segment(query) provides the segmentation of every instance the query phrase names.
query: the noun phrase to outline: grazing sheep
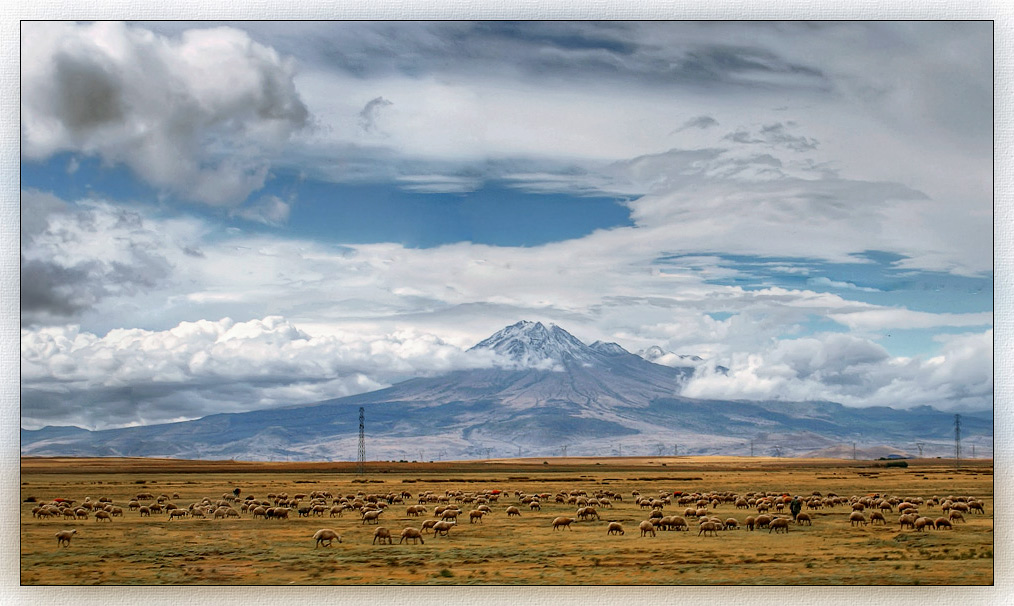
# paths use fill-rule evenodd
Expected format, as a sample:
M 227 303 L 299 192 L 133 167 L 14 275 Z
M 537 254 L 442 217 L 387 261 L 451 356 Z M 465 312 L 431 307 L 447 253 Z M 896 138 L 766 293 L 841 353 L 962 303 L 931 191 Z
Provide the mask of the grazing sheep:
M 875 511 L 870 511 L 870 524 L 875 525 L 878 521 L 882 524 L 886 524 L 886 520 L 884 516 L 881 512 Z
M 760 515 L 755 518 L 755 524 L 758 529 L 764 528 L 768 527 L 772 520 L 771 516 L 766 515 Z
M 951 522 L 947 518 L 941 517 L 934 521 L 935 528 L 938 530 L 943 529 L 941 528 L 953 529 Z
M 186 516 L 188 512 L 184 509 L 174 509 L 169 511 L 168 516 L 168 520 L 170 521 L 178 517 L 182 518 Z
M 340 543 L 342 543 L 342 538 L 335 530 L 327 528 L 317 530 L 313 536 L 316 542 L 315 545 L 315 549 L 326 542 L 327 546 L 331 548 L 333 540 L 336 540 Z
M 146 517 L 144 516 L 150 517 L 151 511 L 149 507 L 145 506 L 141 506 L 140 508 L 139 506 L 139 515 L 142 517 Z
M 746 518 L 744 523 L 749 531 L 753 531 L 755 529 L 756 517 L 750 516 Z
M 419 544 L 424 544 L 424 542 L 421 531 L 418 529 L 410 527 L 406 527 L 401 533 L 401 537 L 399 543 L 400 544 L 406 539 L 412 539 L 415 543 L 417 540 Z
M 927 526 L 933 529 L 934 525 L 933 520 L 927 517 L 920 517 L 915 520 L 914 525 L 914 529 L 917 531 L 923 531 Z
M 607 530 L 607 535 L 617 534 L 624 535 L 624 530 L 622 526 L 619 522 L 609 522 Z
M 788 518 L 779 517 L 772 520 L 769 524 L 769 535 L 772 531 L 776 532 L 780 529 L 785 533 L 787 533 L 789 529 L 789 525 L 790 519 Z
M 456 518 L 460 511 L 456 509 L 449 509 L 444 511 L 441 515 L 441 519 L 445 521 L 452 520 L 456 521 Z
M 687 521 L 682 517 L 671 517 L 669 522 L 669 526 L 674 530 L 678 530 L 689 531 L 689 527 Z
M 516 516 L 521 517 L 521 512 L 517 507 L 513 506 L 509 506 L 506 510 L 507 517 Z
M 101 520 L 111 521 L 111 517 L 109 513 L 103 510 L 95 512 L 95 519 L 97 522 Z
M 717 531 L 723 528 L 723 526 L 710 521 L 706 521 L 701 523 L 699 527 L 699 537 L 703 533 L 706 537 L 708 532 L 712 532 L 713 536 L 717 536 Z
M 378 526 L 374 533 L 373 544 L 377 544 L 378 538 L 382 544 L 393 544 L 393 539 L 391 535 L 390 530 L 384 527 L 380 527 Z
M 984 507 L 982 503 L 977 501 L 973 502 L 972 500 L 968 502 L 969 513 L 976 512 L 984 514 Z
M 797 525 L 801 525 L 805 523 L 807 525 L 811 525 L 812 527 L 812 522 L 811 518 L 808 514 L 804 513 L 799 513 L 796 517 L 796 521 Z
M 914 524 L 917 518 L 918 517 L 910 514 L 903 514 L 899 518 L 900 529 L 904 529 L 907 525 L 910 528 L 914 528 Z
M 647 521 L 642 521 L 639 525 L 639 529 L 641 532 L 641 537 L 645 536 L 649 533 L 654 537 L 656 536 L 656 532 L 654 527 L 651 522 L 646 520 Z
M 66 530 L 58 532 L 55 535 L 58 541 L 58 546 L 65 546 L 69 547 L 71 538 L 77 532 L 76 528 L 72 530 Z
M 478 520 L 481 525 L 482 522 L 482 518 L 485 514 L 485 512 L 478 510 L 471 510 L 469 513 L 469 518 L 470 524 Z
M 379 525 L 379 517 L 383 511 L 378 509 L 379 510 L 368 510 L 363 512 L 362 517 L 362 523 L 365 524 L 372 522 Z
M 574 519 L 567 517 L 556 517 L 552 522 L 552 526 L 554 531 L 561 527 L 564 527 L 570 530 L 573 530 L 570 526 Z
M 422 523 L 421 529 L 424 533 L 427 529 L 432 529 L 438 522 L 438 520 L 430 519 L 432 520 L 427 520 Z
M 959 521 L 964 522 L 966 521 L 963 515 L 960 511 L 955 510 L 951 510 L 948 517 L 949 517 L 950 521 Z
M 539 501 L 532 501 L 529 505 L 531 511 L 541 511 L 541 506 Z
M 416 505 L 407 507 L 406 512 L 408 516 L 415 516 L 417 517 L 428 511 L 426 507 L 422 505 Z
M 734 518 L 729 518 L 725 520 L 724 525 L 726 530 L 734 529 L 738 529 L 739 525 L 738 521 Z
M 861 525 L 864 526 L 868 524 L 868 522 L 866 518 L 861 511 L 855 510 L 849 515 L 850 525 L 851 526 Z
M 436 522 L 433 526 L 434 536 L 442 536 L 449 537 L 449 531 L 452 527 L 456 525 L 456 522 L 450 521 L 441 520 Z

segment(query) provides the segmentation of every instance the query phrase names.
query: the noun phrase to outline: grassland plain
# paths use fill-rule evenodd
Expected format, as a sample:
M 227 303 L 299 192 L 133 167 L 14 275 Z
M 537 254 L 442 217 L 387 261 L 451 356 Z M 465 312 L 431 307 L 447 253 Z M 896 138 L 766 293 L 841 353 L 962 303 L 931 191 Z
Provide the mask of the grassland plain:
M 909 461 L 909 468 L 885 468 L 883 462 L 860 461 L 705 457 L 699 458 L 544 459 L 425 463 L 371 462 L 361 478 L 348 463 L 263 463 L 134 459 L 23 459 L 21 465 L 21 583 L 27 585 L 844 585 L 991 585 L 993 581 L 993 461 L 968 461 L 956 471 L 952 461 L 931 459 Z M 813 526 L 792 526 L 787 534 L 741 530 L 722 531 L 715 537 L 700 536 L 692 519 L 690 532 L 663 532 L 642 538 L 636 526 L 649 515 L 630 498 L 635 489 L 645 496 L 666 492 L 769 492 L 808 495 L 814 492 L 861 496 L 874 493 L 912 497 L 974 496 L 985 504 L 985 514 L 969 514 L 950 531 L 899 530 L 896 514 L 889 514 L 887 525 L 851 527 L 848 506 L 805 511 L 813 518 Z M 421 518 L 407 516 L 406 509 L 416 498 L 388 507 L 380 521 L 396 536 L 394 545 L 372 545 L 374 526 L 363 524 L 354 512 L 340 517 L 292 517 L 288 520 L 238 519 L 167 519 L 166 514 L 143 517 L 125 506 L 139 492 L 180 496 L 171 500 L 183 507 L 204 497 L 216 499 L 236 488 L 261 500 L 269 493 L 305 493 L 322 489 L 336 494 L 465 491 L 502 490 L 504 495 L 480 524 L 469 524 L 466 512 L 446 538 L 426 535 L 425 545 L 397 544 L 400 531 L 432 517 L 433 507 Z M 574 522 L 572 530 L 552 530 L 553 517 L 575 514 L 576 506 L 543 499 L 541 512 L 521 506 L 522 517 L 506 517 L 505 507 L 518 504 L 515 492 L 553 494 L 573 490 L 618 492 L 623 500 L 598 509 L 602 520 Z M 126 511 L 109 522 L 33 518 L 31 497 L 38 501 L 108 497 Z M 325 527 L 337 529 L 344 541 L 329 548 L 314 548 L 313 532 Z M 724 502 L 710 513 L 740 521 L 755 513 Z M 77 528 L 70 547 L 57 547 L 56 531 Z M 609 521 L 621 521 L 627 532 L 621 536 L 606 536 Z M 922 508 L 925 516 L 940 517 L 940 508 Z M 684 507 L 673 504 L 664 513 L 681 515 Z

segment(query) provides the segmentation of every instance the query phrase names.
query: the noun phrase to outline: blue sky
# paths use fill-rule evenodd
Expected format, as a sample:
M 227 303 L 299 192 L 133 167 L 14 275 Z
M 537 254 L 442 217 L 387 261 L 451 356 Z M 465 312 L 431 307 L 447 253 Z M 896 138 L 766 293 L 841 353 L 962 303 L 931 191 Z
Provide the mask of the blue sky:
M 520 318 L 555 322 L 585 341 L 615 341 L 633 352 L 652 346 L 705 359 L 683 395 L 730 398 L 828 399 L 851 405 L 925 405 L 958 410 L 992 406 L 993 247 L 992 152 L 992 25 L 987 22 L 498 22 L 24 23 L 22 34 L 22 418 L 25 426 L 135 424 L 312 401 L 374 389 L 409 376 L 438 373 L 479 363 L 464 353 L 469 346 Z

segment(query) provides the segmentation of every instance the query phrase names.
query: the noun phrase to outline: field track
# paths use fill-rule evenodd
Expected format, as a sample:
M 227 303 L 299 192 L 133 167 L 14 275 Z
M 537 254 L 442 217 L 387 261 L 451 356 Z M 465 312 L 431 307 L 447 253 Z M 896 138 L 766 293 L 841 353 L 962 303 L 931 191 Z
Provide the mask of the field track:
M 454 584 L 607 585 L 741 584 L 760 585 L 989 585 L 993 583 L 993 464 L 987 460 L 964 461 L 956 471 L 953 461 L 937 459 L 910 460 L 908 468 L 886 468 L 883 461 L 861 461 L 715 457 L 570 458 L 422 463 L 368 462 L 364 476 L 355 475 L 354 463 L 251 462 L 97 458 L 23 458 L 21 464 L 21 580 L 24 585 L 129 585 L 133 584 L 266 585 Z M 812 526 L 790 525 L 788 534 L 738 529 L 699 537 L 697 519 L 688 517 L 690 532 L 664 531 L 642 538 L 636 528 L 651 513 L 634 502 L 632 491 L 653 497 L 663 492 L 813 494 L 863 497 L 871 494 L 927 499 L 934 496 L 974 497 L 984 504 L 984 513 L 970 513 L 951 530 L 900 530 L 897 512 L 886 513 L 886 525 L 850 526 L 848 505 L 803 511 L 813 518 Z M 170 519 L 164 514 L 142 517 L 126 505 L 137 493 L 165 494 L 182 509 L 206 497 L 215 501 L 236 489 L 261 501 L 269 494 L 328 491 L 336 495 L 410 493 L 412 497 L 388 506 L 379 520 L 394 536 L 394 545 L 372 545 L 375 526 L 363 524 L 357 512 L 345 511 L 341 517 L 292 515 L 282 520 L 255 519 L 244 511 L 238 519 Z M 425 544 L 397 544 L 401 530 L 434 518 L 434 502 L 420 518 L 406 514 L 420 493 L 479 492 L 496 489 L 503 494 L 480 523 L 468 524 L 469 503 L 446 538 L 424 534 Z M 576 492 L 620 494 L 622 500 L 597 509 L 601 520 L 575 521 L 569 530 L 553 531 L 553 518 L 574 515 L 578 506 L 541 498 L 541 511 L 520 503 L 516 494 Z M 32 507 L 59 497 L 80 501 L 108 498 L 125 512 L 109 521 L 33 517 Z M 757 512 L 721 503 L 708 514 L 742 523 Z M 312 534 L 320 528 L 335 528 L 344 542 L 316 549 Z M 69 547 L 58 547 L 55 533 L 77 528 Z M 624 535 L 607 536 L 609 521 L 622 523 Z M 941 507 L 921 507 L 921 516 L 941 517 Z M 663 513 L 683 515 L 685 507 L 672 502 Z M 505 509 L 517 505 L 522 516 L 508 518 Z

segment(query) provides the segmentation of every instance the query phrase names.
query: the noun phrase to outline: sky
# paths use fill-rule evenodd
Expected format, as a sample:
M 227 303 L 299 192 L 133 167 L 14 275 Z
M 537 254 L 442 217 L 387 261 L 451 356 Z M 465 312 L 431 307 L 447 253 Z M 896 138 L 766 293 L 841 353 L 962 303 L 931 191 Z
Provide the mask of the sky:
M 21 424 L 26 429 L 65 424 L 94 429 L 192 419 L 209 414 L 308 403 L 382 388 L 405 379 L 497 363 L 466 349 L 519 319 L 556 323 L 587 343 L 610 340 L 634 352 L 653 346 L 702 359 L 680 394 L 697 398 L 828 400 L 851 406 L 930 406 L 954 411 L 991 409 L 993 402 L 993 26 L 991 22 L 172 22 L 23 22 L 21 52 Z M 689 363 L 675 354 L 662 362 Z

